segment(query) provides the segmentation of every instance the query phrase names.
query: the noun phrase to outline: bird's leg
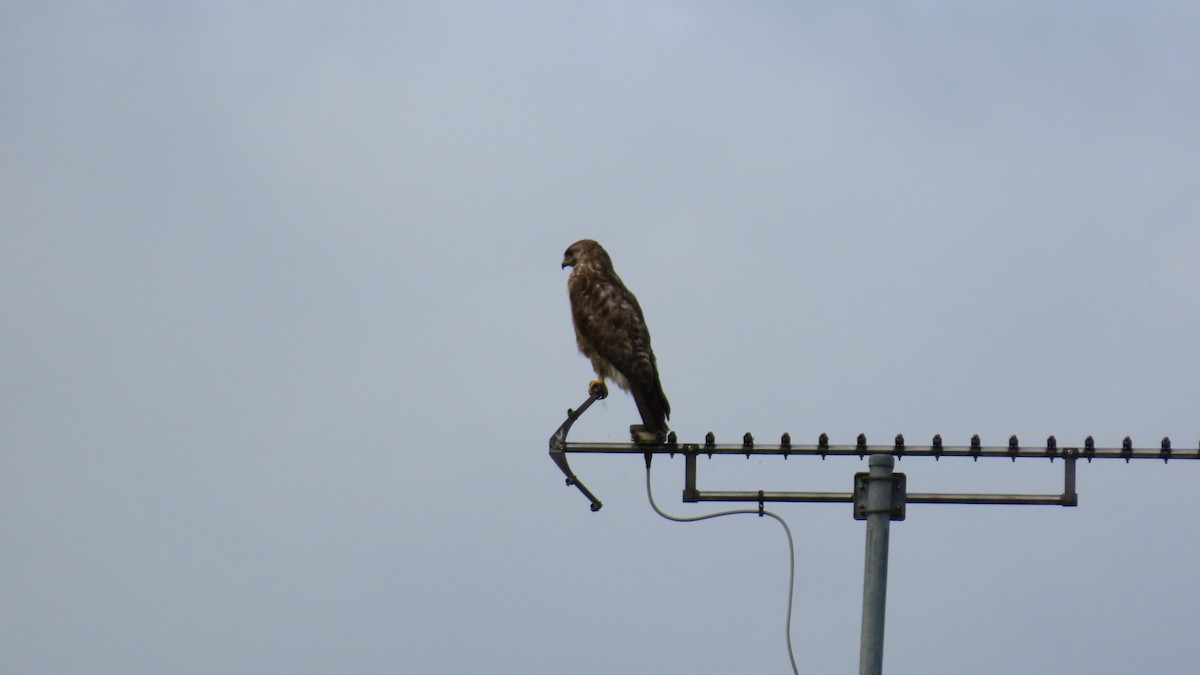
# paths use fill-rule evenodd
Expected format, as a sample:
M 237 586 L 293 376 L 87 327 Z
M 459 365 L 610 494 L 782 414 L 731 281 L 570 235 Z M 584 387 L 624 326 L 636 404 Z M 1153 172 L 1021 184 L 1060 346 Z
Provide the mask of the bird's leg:
M 597 379 L 590 381 L 588 389 L 589 395 L 596 396 L 601 399 L 607 398 L 608 392 L 604 379 Z

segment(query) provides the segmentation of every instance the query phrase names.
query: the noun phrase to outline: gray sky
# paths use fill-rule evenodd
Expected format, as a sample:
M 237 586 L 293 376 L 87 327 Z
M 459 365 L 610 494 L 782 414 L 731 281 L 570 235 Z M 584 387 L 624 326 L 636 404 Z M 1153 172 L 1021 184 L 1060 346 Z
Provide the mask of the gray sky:
M 1192 3 L 434 3 L 11 3 L 0 9 L 0 668 L 4 673 L 788 673 L 783 636 L 786 546 L 774 522 L 749 518 L 681 525 L 658 519 L 646 504 L 640 458 L 581 457 L 574 467 L 607 505 L 594 515 L 546 457 L 546 438 L 584 396 L 591 369 L 574 348 L 560 254 L 576 238 L 601 240 L 645 309 L 680 439 L 817 438 L 927 437 L 1079 441 L 1197 444 L 1200 132 L 1200 13 Z M 1196 463 L 1080 465 L 1080 508 L 913 506 L 893 531 L 886 664 L 889 673 L 1195 673 L 1200 667 Z M 862 528 L 845 506 L 778 506 L 798 537 L 795 644 L 802 673 L 854 672 L 861 598 Z M 865 461 L 705 461 L 700 482 L 710 489 L 846 489 Z M 903 461 L 911 490 L 1056 491 L 1062 465 Z M 623 393 L 588 411 L 572 438 L 619 442 L 637 413 Z M 656 462 L 659 503 L 681 515 L 707 510 L 679 503 L 682 460 Z

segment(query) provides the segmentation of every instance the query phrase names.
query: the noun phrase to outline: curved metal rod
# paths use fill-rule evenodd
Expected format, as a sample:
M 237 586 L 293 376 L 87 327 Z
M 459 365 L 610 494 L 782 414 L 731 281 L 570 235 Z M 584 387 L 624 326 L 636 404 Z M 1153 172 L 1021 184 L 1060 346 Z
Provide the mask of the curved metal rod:
M 575 421 L 597 400 L 604 397 L 605 392 L 601 391 L 593 394 L 576 410 L 568 409 L 566 419 L 549 439 L 549 454 L 551 458 L 564 474 L 566 478 L 566 486 L 576 486 L 583 495 L 591 501 L 590 510 L 596 512 L 602 508 L 602 504 L 578 479 L 574 474 L 568 464 L 565 451 L 567 434 Z

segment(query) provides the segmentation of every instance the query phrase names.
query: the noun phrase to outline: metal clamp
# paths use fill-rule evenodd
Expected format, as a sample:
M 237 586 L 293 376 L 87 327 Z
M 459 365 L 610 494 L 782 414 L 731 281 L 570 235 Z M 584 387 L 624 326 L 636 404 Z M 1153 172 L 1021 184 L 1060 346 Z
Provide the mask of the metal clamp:
M 854 477 L 853 510 L 853 517 L 857 520 L 866 520 L 868 515 L 873 512 L 867 506 L 868 485 L 871 481 L 881 479 L 871 477 L 868 472 L 857 472 Z M 893 473 L 890 479 L 883 479 L 891 482 L 892 490 L 890 520 L 901 521 L 905 520 L 907 499 L 906 478 L 905 473 Z

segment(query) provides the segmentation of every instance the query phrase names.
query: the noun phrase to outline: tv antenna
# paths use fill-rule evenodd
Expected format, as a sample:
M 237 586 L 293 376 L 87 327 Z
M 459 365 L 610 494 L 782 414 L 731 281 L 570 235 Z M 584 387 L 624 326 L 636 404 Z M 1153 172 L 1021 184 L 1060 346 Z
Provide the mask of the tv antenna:
M 852 503 L 855 520 L 866 520 L 862 617 L 859 668 L 860 675 L 882 675 L 882 671 L 890 522 L 905 520 L 907 504 L 964 504 L 1077 506 L 1076 473 L 1078 460 L 1163 460 L 1200 460 L 1200 446 L 1195 450 L 1174 450 L 1169 438 L 1163 437 L 1158 448 L 1135 448 L 1130 437 L 1124 437 L 1121 447 L 1100 448 L 1089 435 L 1081 446 L 1060 445 L 1053 434 L 1038 446 L 1021 445 L 1016 435 L 1011 435 L 1006 446 L 984 446 L 976 434 L 966 446 L 945 445 L 939 433 L 927 444 L 909 445 L 901 433 L 888 445 L 869 445 L 864 434 L 858 434 L 855 445 L 831 445 L 823 432 L 815 445 L 795 445 L 786 432 L 777 444 L 758 444 L 750 433 L 745 433 L 741 444 L 717 444 L 711 431 L 702 443 L 679 443 L 673 431 L 665 436 L 646 432 L 642 425 L 631 425 L 631 443 L 567 442 L 570 427 L 604 392 L 595 392 L 576 409 L 568 409 L 566 419 L 549 438 L 549 455 L 566 477 L 566 485 L 575 487 L 589 500 L 592 512 L 601 510 L 603 504 L 577 477 L 566 460 L 569 454 L 640 454 L 645 458 L 648 473 L 653 455 L 684 455 L 683 502 L 756 502 L 761 515 L 767 502 Z M 855 473 L 852 492 L 736 491 L 700 490 L 695 483 L 698 459 L 723 455 L 802 457 L 855 457 L 868 460 L 869 471 Z M 908 493 L 905 474 L 893 471 L 897 458 L 951 458 L 1029 460 L 1062 460 L 1063 491 L 1056 494 L 980 493 Z

